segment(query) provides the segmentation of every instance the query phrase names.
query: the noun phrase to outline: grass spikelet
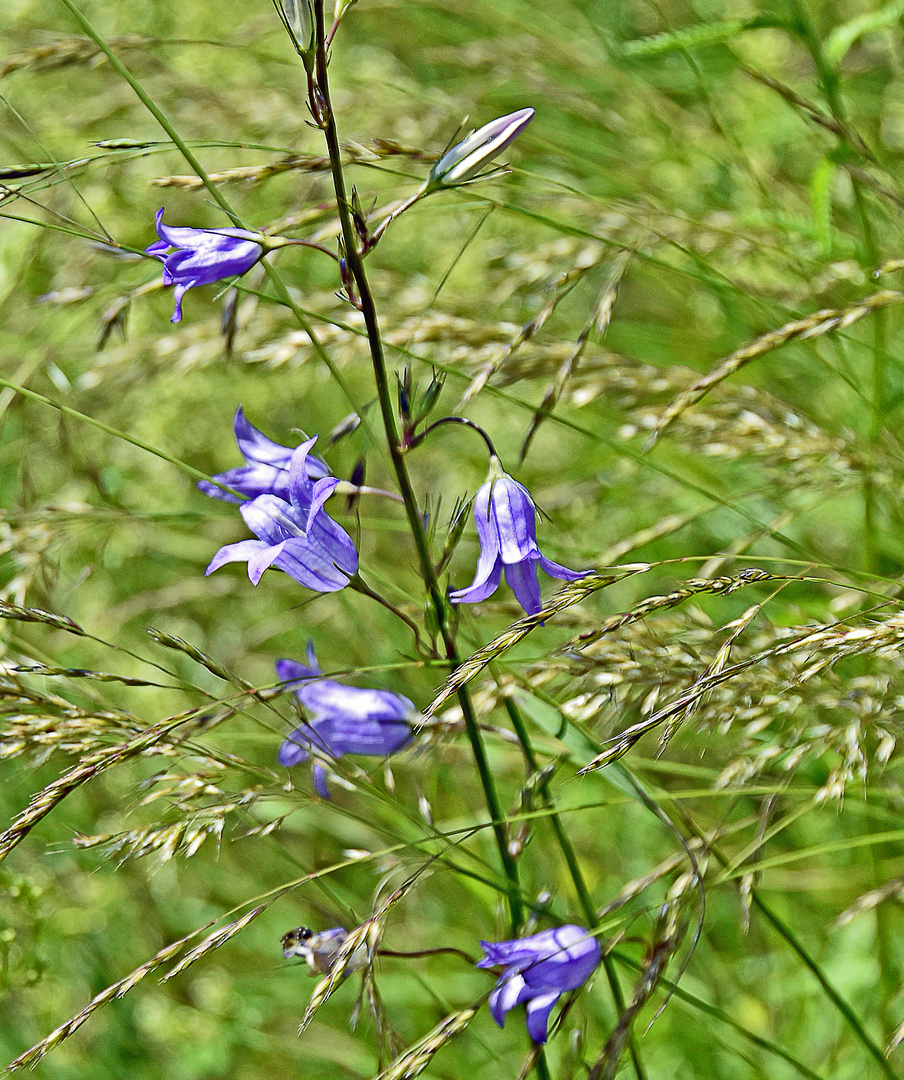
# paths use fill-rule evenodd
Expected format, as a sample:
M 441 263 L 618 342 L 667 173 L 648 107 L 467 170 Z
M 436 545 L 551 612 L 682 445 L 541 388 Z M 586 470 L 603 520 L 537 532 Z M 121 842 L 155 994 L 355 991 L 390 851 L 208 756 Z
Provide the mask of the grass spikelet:
M 762 72 L 747 68 L 743 68 L 746 75 L 768 87 L 797 109 L 808 119 L 835 135 L 868 161 L 876 162 L 875 156 L 868 148 L 859 134 L 847 123 L 837 116 L 829 114 L 782 82 Z
M 476 1006 L 450 1013 L 425 1035 L 414 1043 L 389 1066 L 378 1074 L 373 1080 L 411 1080 L 422 1072 L 430 1063 L 435 1054 L 457 1034 L 465 1029 L 478 1010 Z
M 575 372 L 587 345 L 591 332 L 595 331 L 598 336 L 603 336 L 609 324 L 616 299 L 619 284 L 627 268 L 630 257 L 630 252 L 622 252 L 615 259 L 589 319 L 578 336 L 574 349 L 560 366 L 540 405 L 532 418 L 520 450 L 520 461 L 524 461 L 532 441 L 541 423 L 554 409 Z
M 560 276 L 552 286 L 552 294 L 547 302 L 536 313 L 531 319 L 518 330 L 505 348 L 483 364 L 471 381 L 454 408 L 456 412 L 461 411 L 483 388 L 491 377 L 500 370 L 524 343 L 530 341 L 543 327 L 561 302 L 592 267 L 588 266 L 578 266 Z M 578 349 L 584 349 L 582 343 Z
M 188 937 L 164 947 L 149 960 L 139 966 L 122 979 L 109 986 L 96 996 L 78 1013 L 7 1065 L 5 1071 L 11 1073 L 23 1067 L 33 1068 L 42 1058 L 82 1026 L 95 1011 L 112 1001 L 122 997 L 147 975 L 168 961 L 179 952 L 192 935 Z
M 10 54 L 0 62 L 0 78 L 17 71 L 29 69 L 46 70 L 76 65 L 93 65 L 103 61 L 104 55 L 95 43 L 81 37 L 60 38 L 49 44 Z M 144 49 L 154 44 L 154 38 L 131 34 L 110 39 L 109 46 L 115 50 Z
M 585 599 L 594 593 L 634 574 L 647 572 L 650 568 L 648 564 L 638 564 L 618 568 L 618 572 L 610 575 L 598 573 L 568 584 L 553 595 L 536 615 L 529 615 L 515 622 L 483 648 L 479 650 L 457 667 L 439 690 L 433 700 L 423 713 L 425 719 L 429 718 L 446 700 L 483 670 L 487 665 L 559 612 Z
M 346 975 L 349 964 L 355 951 L 363 945 L 367 948 L 367 957 L 365 971 L 372 965 L 374 953 L 382 933 L 383 920 L 381 916 L 374 916 L 349 932 L 338 953 L 330 974 L 318 982 L 314 989 L 298 1028 L 298 1034 L 302 1035 L 320 1007 L 340 985 Z
M 42 624 L 83 637 L 88 633 L 73 620 L 66 616 L 56 614 L 39 609 L 22 607 L 0 600 L 0 619 Z
M 662 413 L 648 443 L 648 448 L 652 447 L 671 424 L 688 408 L 700 400 L 713 388 L 751 361 L 795 339 L 816 337 L 850 326 L 872 312 L 904 301 L 904 293 L 888 290 L 882 290 L 847 308 L 822 310 L 762 335 L 749 344 L 733 352 L 708 373 L 679 395 Z
M 220 947 L 241 931 L 268 908 L 270 904 L 262 904 L 252 909 L 240 918 L 218 929 L 210 934 L 197 946 L 191 950 L 172 968 L 162 977 L 161 982 L 165 982 L 179 974 L 209 952 Z
M 307 154 L 295 154 L 282 157 L 268 164 L 233 167 L 208 174 L 208 179 L 215 184 L 228 183 L 257 184 L 287 172 L 317 173 L 328 171 L 330 167 L 329 158 L 323 155 Z M 383 159 L 403 157 L 414 162 L 433 162 L 438 154 L 425 152 L 384 138 L 361 142 L 347 142 L 343 144 L 343 162 L 347 165 L 364 163 L 372 164 Z M 152 185 L 163 188 L 172 187 L 187 190 L 197 190 L 205 187 L 203 182 L 196 174 L 158 176 L 150 181 Z
M 383 933 L 386 920 L 390 912 L 412 889 L 426 869 L 424 867 L 408 879 L 387 898 L 376 913 L 349 932 L 338 953 L 329 975 L 320 981 L 314 989 L 298 1029 L 298 1035 L 302 1035 L 320 1007 L 333 993 L 343 981 L 352 958 L 357 949 L 364 945 L 366 952 L 366 959 L 363 971 L 364 980 L 370 979 L 373 960 Z
M 144 730 L 134 738 L 111 751 L 103 751 L 92 754 L 33 796 L 28 805 L 0 835 L 0 861 L 28 835 L 32 828 L 48 814 L 69 794 L 113 766 L 145 752 L 159 743 L 185 722 L 184 717 L 158 724 Z
M 689 579 L 679 588 L 668 594 L 649 597 L 630 611 L 612 616 L 599 626 L 583 632 L 560 647 L 559 653 L 579 651 L 596 642 L 606 635 L 610 634 L 632 623 L 646 618 L 655 612 L 675 607 L 700 594 L 728 595 L 747 585 L 768 581 L 788 579 L 756 568 L 740 571 L 737 575 L 706 579 Z
M 148 628 L 147 633 L 154 641 L 163 646 L 183 653 L 221 679 L 246 691 L 253 691 L 253 685 L 239 678 L 212 658 L 196 647 L 182 639 L 153 628 Z
M 660 908 L 655 927 L 653 939 L 642 963 L 640 976 L 635 984 L 631 999 L 619 1017 L 618 1021 L 603 1050 L 588 1073 L 588 1080 L 613 1080 L 619 1061 L 630 1036 L 634 1021 L 638 1013 L 655 992 L 664 976 L 669 963 L 680 947 L 687 931 L 687 922 L 683 915 L 683 904 L 674 900 Z

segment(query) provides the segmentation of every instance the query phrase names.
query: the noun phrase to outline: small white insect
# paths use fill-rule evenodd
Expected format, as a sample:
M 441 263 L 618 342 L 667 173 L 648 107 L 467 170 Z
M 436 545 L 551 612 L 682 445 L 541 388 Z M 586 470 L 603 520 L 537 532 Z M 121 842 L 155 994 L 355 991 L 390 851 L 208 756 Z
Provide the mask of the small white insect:
M 311 975 L 329 975 L 334 967 L 341 948 L 348 935 L 344 928 L 338 927 L 317 933 L 306 927 L 298 927 L 283 935 L 281 942 L 284 958 L 288 959 L 297 956 L 305 960 L 309 966 Z M 365 966 L 367 955 L 366 945 L 362 943 L 352 953 L 345 968 L 346 975 Z

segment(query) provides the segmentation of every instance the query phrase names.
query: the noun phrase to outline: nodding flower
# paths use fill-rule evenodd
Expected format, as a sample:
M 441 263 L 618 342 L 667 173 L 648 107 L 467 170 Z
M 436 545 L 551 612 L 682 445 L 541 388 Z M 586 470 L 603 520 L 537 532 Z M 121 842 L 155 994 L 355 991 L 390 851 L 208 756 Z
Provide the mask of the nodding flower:
M 160 240 L 146 248 L 146 253 L 163 262 L 163 283 L 167 286 L 174 285 L 175 307 L 171 322 L 179 322 L 182 317 L 182 299 L 188 289 L 244 274 L 264 255 L 263 239 L 260 234 L 240 229 L 219 229 L 213 230 L 166 226 L 162 220 L 165 207 L 156 213 L 156 230 Z
M 451 592 L 450 600 L 455 603 L 471 603 L 486 600 L 498 587 L 503 569 L 507 581 L 525 612 L 535 615 L 541 608 L 540 592 L 537 576 L 538 566 L 551 576 L 566 581 L 577 580 L 592 572 L 571 570 L 545 557 L 536 544 L 536 508 L 527 489 L 503 471 L 498 458 L 492 457 L 489 477 L 474 499 L 474 518 L 480 544 L 480 552 L 474 581 L 467 588 Z
M 548 1036 L 548 1021 L 552 1009 L 562 994 L 582 986 L 594 971 L 601 957 L 600 943 L 585 929 L 576 925 L 564 925 L 524 938 L 496 943 L 480 942 L 486 955 L 475 965 L 480 968 L 504 968 L 489 999 L 490 1012 L 499 1026 L 503 1028 L 507 1012 L 518 1004 L 525 1003 L 528 1034 L 537 1043 L 545 1043 Z
M 332 679 L 323 678 L 312 645 L 308 644 L 308 666 L 289 660 L 281 660 L 276 663 L 277 677 L 289 684 L 302 705 L 311 715 L 310 722 L 294 730 L 280 746 L 278 757 L 280 764 L 290 767 L 308 760 L 314 754 L 314 781 L 316 789 L 323 797 L 328 798 L 325 767 L 316 758 L 336 759 L 347 753 L 385 757 L 401 749 L 411 741 L 413 726 L 422 720 L 421 714 L 407 697 L 390 691 L 346 686 Z

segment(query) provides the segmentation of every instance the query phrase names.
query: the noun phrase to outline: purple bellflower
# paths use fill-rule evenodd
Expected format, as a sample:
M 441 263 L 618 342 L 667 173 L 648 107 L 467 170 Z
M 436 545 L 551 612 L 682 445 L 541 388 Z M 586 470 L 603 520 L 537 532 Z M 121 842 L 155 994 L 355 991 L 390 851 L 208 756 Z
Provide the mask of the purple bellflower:
M 552 1009 L 561 995 L 582 986 L 598 965 L 601 954 L 600 944 L 588 931 L 578 925 L 564 925 L 525 938 L 495 943 L 481 942 L 486 956 L 475 965 L 480 968 L 504 967 L 503 971 L 490 996 L 489 1005 L 492 1016 L 499 1026 L 503 1028 L 507 1012 L 518 1004 L 526 1003 L 527 1031 L 536 1043 L 545 1043 L 548 1036 L 548 1021 Z
M 449 149 L 432 168 L 427 186 L 429 190 L 459 185 L 474 179 L 487 164 L 507 147 L 524 129 L 536 114 L 534 108 L 525 108 L 494 120 L 475 131 Z
M 498 587 L 502 570 L 518 601 L 528 614 L 536 614 L 541 608 L 540 592 L 537 576 L 537 565 L 550 576 L 568 581 L 580 579 L 593 571 L 573 571 L 545 557 L 537 546 L 535 525 L 536 509 L 527 489 L 503 471 L 499 459 L 494 456 L 491 461 L 489 478 L 479 490 L 474 501 L 474 518 L 480 544 L 480 552 L 475 578 L 470 587 L 452 592 L 449 598 L 454 603 L 471 603 L 486 600 Z
M 218 551 L 205 571 L 208 575 L 226 563 L 247 560 L 249 580 L 256 586 L 266 568 L 272 566 L 282 570 L 303 586 L 319 592 L 337 591 L 345 587 L 358 568 L 357 550 L 345 530 L 327 515 L 323 505 L 340 480 L 326 476 L 314 482 L 307 471 L 308 452 L 316 441 L 316 436 L 303 443 L 291 453 L 287 501 L 269 492 L 241 504 L 239 510 L 247 525 L 258 538 L 225 546 Z
M 272 494 L 286 502 L 290 501 L 289 486 L 290 466 L 294 450 L 276 443 L 266 437 L 247 420 L 240 406 L 234 418 L 235 437 L 246 464 L 216 475 L 214 479 L 251 499 L 264 494 Z M 197 487 L 207 495 L 240 505 L 243 500 L 208 481 L 200 481 Z M 325 463 L 310 453 L 305 460 L 305 471 L 313 481 L 328 477 L 329 471 Z
M 323 678 L 311 643 L 308 644 L 308 666 L 289 660 L 276 661 L 276 669 L 279 679 L 290 684 L 301 704 L 312 716 L 311 722 L 294 730 L 279 748 L 278 759 L 281 765 L 290 767 L 308 760 L 312 753 L 334 759 L 348 753 L 385 757 L 403 748 L 412 739 L 412 726 L 423 718 L 408 698 L 390 691 L 346 686 L 334 680 Z M 315 788 L 323 797 L 328 798 L 325 767 L 316 760 L 313 767 Z
M 182 317 L 182 298 L 189 288 L 244 274 L 264 255 L 263 238 L 261 234 L 239 229 L 223 229 L 213 230 L 166 226 L 162 223 L 163 207 L 156 213 L 156 230 L 160 240 L 145 249 L 147 253 L 163 262 L 163 281 L 166 286 L 174 285 L 175 307 L 171 322 L 179 322 Z

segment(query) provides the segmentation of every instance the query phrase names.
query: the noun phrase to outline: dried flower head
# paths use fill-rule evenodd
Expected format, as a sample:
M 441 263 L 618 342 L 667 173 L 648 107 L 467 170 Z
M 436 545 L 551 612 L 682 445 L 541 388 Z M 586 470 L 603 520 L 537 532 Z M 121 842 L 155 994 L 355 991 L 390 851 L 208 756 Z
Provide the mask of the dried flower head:
M 317 933 L 306 927 L 299 927 L 288 932 L 282 937 L 281 942 L 284 958 L 288 959 L 297 956 L 305 960 L 309 966 L 311 975 L 330 975 L 342 946 L 349 934 L 341 926 Z M 367 946 L 363 943 L 353 951 L 343 973 L 347 975 L 364 966 L 367 956 Z

